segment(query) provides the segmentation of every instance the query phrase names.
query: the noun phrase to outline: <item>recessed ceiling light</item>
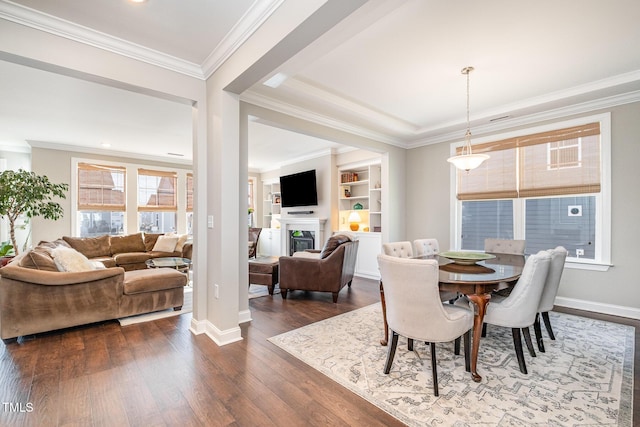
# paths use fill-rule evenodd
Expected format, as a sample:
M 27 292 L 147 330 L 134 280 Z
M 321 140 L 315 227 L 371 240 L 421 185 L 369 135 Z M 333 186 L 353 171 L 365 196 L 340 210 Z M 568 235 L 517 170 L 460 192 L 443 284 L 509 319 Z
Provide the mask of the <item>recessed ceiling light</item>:
M 147 1 L 148 0 L 130 0 L 131 2 L 136 3 L 143 3 Z
M 263 85 L 270 86 L 268 87 L 276 88 L 286 81 L 288 77 L 286 74 L 282 73 L 277 73 L 263 83 Z
M 169 152 L 166 154 L 172 156 L 184 157 L 184 154 L 177 153 L 173 153 Z
M 105 148 L 110 148 L 111 146 L 111 144 L 107 142 L 103 142 L 102 144 L 101 142 L 101 146 Z

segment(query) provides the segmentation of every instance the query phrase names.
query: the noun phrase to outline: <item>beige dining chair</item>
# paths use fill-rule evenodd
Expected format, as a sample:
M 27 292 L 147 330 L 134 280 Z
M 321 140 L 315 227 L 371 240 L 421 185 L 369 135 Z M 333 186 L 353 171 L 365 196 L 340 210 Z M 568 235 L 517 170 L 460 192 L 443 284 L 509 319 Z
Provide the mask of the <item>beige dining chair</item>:
M 434 255 L 439 253 L 439 244 L 437 239 L 433 238 L 429 238 L 427 239 L 418 239 L 414 240 L 413 244 L 415 256 L 425 256 Z
M 568 252 L 563 246 L 559 246 L 554 249 L 549 250 L 551 257 L 551 262 L 542 295 L 540 301 L 534 324 L 534 330 L 539 351 L 545 352 L 544 345 L 541 332 L 540 315 L 544 322 L 548 334 L 551 340 L 555 340 L 555 336 L 552 329 L 548 312 L 553 309 L 554 303 L 563 271 Z
M 397 242 L 384 243 L 382 246 L 382 250 L 383 254 L 390 256 L 401 258 L 409 258 L 413 257 L 413 252 L 411 242 L 407 241 L 401 241 Z
M 541 251 L 528 257 L 521 275 L 511 294 L 507 298 L 493 297 L 487 307 L 484 319 L 484 323 L 498 326 L 511 328 L 515 350 L 520 369 L 523 374 L 527 374 L 521 339 L 521 330 L 524 335 L 527 346 L 531 356 L 535 358 L 535 352 L 532 345 L 529 326 L 533 326 L 551 262 L 551 255 L 546 251 Z
M 486 238 L 484 244 L 484 251 L 490 253 L 506 254 L 517 255 L 524 255 L 525 251 L 526 241 L 524 240 L 514 240 L 504 239 Z
M 387 321 L 392 334 L 384 370 L 385 375 L 390 373 L 400 335 L 412 340 L 428 342 L 430 346 L 434 396 L 439 396 L 435 343 L 454 341 L 464 335 L 465 370 L 470 371 L 470 331 L 473 326 L 473 312 L 469 308 L 442 303 L 439 298 L 438 262 L 434 260 L 422 260 L 396 257 L 380 254 L 378 260 L 381 276 L 385 286 Z

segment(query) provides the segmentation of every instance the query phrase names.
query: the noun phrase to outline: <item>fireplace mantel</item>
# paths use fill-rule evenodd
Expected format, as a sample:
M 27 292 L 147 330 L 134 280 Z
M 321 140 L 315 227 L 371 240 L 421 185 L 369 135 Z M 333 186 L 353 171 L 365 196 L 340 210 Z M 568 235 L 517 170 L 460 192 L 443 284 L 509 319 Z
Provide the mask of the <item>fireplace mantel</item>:
M 321 249 L 324 244 L 324 230 L 327 219 L 325 218 L 280 218 L 281 230 L 281 255 L 285 256 L 289 255 L 288 251 L 290 243 L 289 241 L 291 234 L 290 232 L 298 230 L 303 231 L 313 231 L 315 236 L 314 249 Z

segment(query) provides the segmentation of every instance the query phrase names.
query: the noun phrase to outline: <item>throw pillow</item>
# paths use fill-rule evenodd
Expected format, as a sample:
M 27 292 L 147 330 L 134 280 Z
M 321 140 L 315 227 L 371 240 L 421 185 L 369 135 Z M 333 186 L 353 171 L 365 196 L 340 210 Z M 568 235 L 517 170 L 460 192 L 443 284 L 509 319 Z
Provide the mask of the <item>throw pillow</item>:
M 177 242 L 178 244 L 179 236 L 168 236 L 159 236 L 153 248 L 153 252 L 174 252 Z
M 180 235 L 178 241 L 174 250 L 180 252 L 182 252 L 184 245 L 188 239 L 189 236 L 186 234 L 182 234 L 184 235 Z
M 144 233 L 144 239 L 145 249 L 148 253 L 148 251 L 152 251 L 155 244 L 156 243 L 159 236 L 164 235 L 161 233 Z
M 104 236 L 92 237 L 77 237 L 63 236 L 63 239 L 74 249 L 83 254 L 88 258 L 109 257 L 111 256 L 110 243 L 110 239 L 109 235 L 102 235 Z
M 325 244 L 320 254 L 320 258 L 322 259 L 326 258 L 342 244 L 351 241 L 351 240 L 347 235 L 338 234 L 329 238 Z
M 21 258 L 17 261 L 21 267 L 47 271 L 58 271 L 58 269 L 51 254 L 52 249 L 56 247 L 55 243 L 41 242 L 39 245 L 25 253 L 20 255 Z
M 94 266 L 88 259 L 88 258 L 81 253 L 71 248 L 61 247 L 55 248 L 50 252 L 59 271 L 68 272 L 77 272 L 94 270 Z

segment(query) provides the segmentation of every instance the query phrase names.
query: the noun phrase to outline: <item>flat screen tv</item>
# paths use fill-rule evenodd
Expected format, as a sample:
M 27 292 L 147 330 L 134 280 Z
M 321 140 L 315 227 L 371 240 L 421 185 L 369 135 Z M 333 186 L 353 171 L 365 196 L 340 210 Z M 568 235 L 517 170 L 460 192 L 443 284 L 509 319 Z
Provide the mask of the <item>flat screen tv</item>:
M 311 170 L 284 176 L 280 176 L 281 207 L 287 207 L 310 206 L 314 206 L 318 204 L 316 180 L 316 170 Z

